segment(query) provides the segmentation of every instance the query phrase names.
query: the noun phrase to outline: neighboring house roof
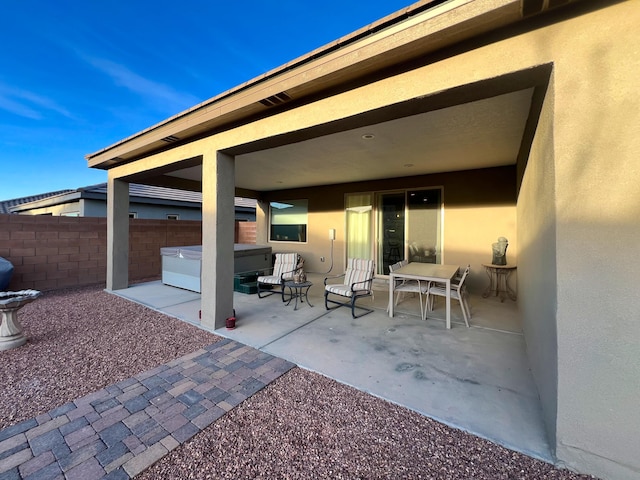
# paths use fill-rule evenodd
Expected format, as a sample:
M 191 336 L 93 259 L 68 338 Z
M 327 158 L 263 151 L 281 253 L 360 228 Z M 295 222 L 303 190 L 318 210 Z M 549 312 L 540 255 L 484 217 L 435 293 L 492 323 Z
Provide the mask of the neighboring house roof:
M 107 192 L 107 183 L 83 187 L 73 190 L 63 190 L 9 200 L 0 202 L 0 213 L 10 214 L 41 207 L 67 203 L 81 199 L 87 199 L 106 200 Z M 155 203 L 159 202 L 166 203 L 191 203 L 194 207 L 202 203 L 202 193 L 198 192 L 138 184 L 133 183 L 129 185 L 130 198 L 137 198 L 139 202 Z M 257 203 L 255 199 L 235 197 L 235 208 L 255 208 Z
M 35 195 L 2 201 L 0 201 L 0 214 L 7 214 L 12 213 L 10 208 L 29 203 L 36 202 L 47 198 L 67 193 L 73 192 L 73 190 L 68 189 Z

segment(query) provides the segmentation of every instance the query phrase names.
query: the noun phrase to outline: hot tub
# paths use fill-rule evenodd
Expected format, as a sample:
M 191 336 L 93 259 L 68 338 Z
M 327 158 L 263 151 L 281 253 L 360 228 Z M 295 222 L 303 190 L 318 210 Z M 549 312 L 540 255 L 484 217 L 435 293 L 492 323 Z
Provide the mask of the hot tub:
M 196 292 L 201 293 L 201 273 L 202 245 L 166 247 L 161 248 L 162 264 L 162 283 L 168 285 L 177 287 Z M 234 244 L 234 273 L 238 273 L 265 270 L 271 268 L 271 247 L 258 245 L 244 244 Z

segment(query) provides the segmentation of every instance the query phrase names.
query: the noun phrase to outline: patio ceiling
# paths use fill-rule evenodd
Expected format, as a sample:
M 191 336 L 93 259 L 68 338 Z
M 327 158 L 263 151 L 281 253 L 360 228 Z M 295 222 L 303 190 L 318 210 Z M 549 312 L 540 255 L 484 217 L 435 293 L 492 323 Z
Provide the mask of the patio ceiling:
M 283 144 L 270 148 L 256 149 L 246 153 L 236 153 L 236 187 L 249 190 L 266 191 L 427 174 L 493 167 L 515 164 L 523 141 L 523 133 L 530 113 L 533 87 L 516 91 L 376 123 L 360 124 L 351 129 L 346 123 L 340 131 L 328 134 L 312 133 L 310 138 L 297 141 L 288 140 Z M 172 177 L 201 182 L 200 165 L 166 173 Z

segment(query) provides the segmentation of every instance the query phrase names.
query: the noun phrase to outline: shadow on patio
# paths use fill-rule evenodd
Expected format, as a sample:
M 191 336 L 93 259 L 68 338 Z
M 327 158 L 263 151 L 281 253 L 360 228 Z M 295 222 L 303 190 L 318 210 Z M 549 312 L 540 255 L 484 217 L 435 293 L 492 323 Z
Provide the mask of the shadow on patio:
M 508 300 L 502 303 L 496 298 L 483 299 L 478 295 L 471 295 L 471 328 L 467 329 L 457 302 L 452 300 L 452 330 L 445 329 L 443 300 L 438 303 L 425 322 L 421 320 L 418 299 L 409 296 L 397 306 L 395 318 L 389 318 L 386 310 L 388 299 L 387 282 L 377 282 L 374 300 L 360 300 L 375 307 L 374 312 L 354 320 L 348 308 L 326 311 L 323 301 L 323 276 L 310 274 L 309 279 L 314 283 L 309 292 L 311 307 L 304 303 L 295 312 L 293 304 L 286 306 L 277 295 L 261 299 L 254 295 L 234 293 L 237 321 L 235 330 L 217 329 L 215 333 L 238 341 L 422 414 L 536 458 L 553 461 L 544 430 L 538 394 L 529 368 L 516 304 Z M 158 281 L 137 285 L 113 293 L 199 326 L 200 294 L 164 285 Z

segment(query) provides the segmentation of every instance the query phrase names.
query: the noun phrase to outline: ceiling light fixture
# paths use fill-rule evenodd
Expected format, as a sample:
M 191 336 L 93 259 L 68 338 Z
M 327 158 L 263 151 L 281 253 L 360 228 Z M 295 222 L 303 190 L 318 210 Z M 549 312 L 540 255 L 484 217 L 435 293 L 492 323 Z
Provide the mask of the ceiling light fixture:
M 375 137 L 375 135 L 373 134 L 364 134 L 363 133 L 362 138 L 366 140 L 374 139 Z
M 404 167 L 409 168 L 413 167 L 415 165 L 411 163 L 406 163 L 408 164 L 404 164 Z

